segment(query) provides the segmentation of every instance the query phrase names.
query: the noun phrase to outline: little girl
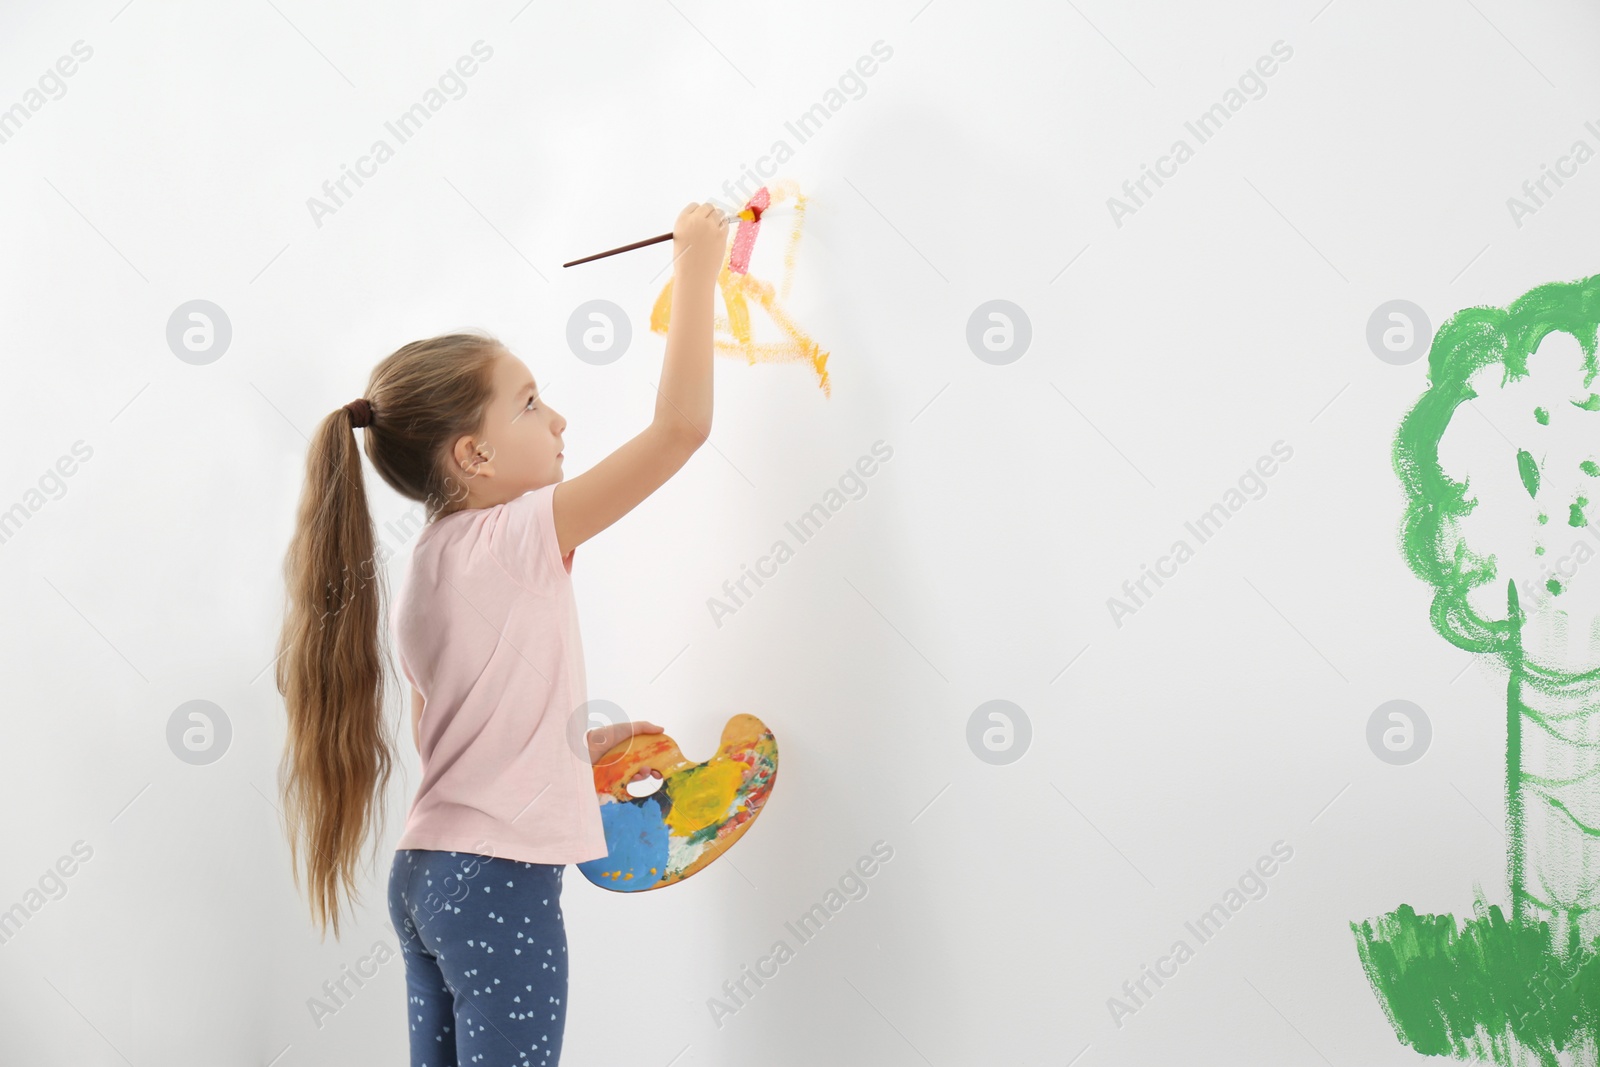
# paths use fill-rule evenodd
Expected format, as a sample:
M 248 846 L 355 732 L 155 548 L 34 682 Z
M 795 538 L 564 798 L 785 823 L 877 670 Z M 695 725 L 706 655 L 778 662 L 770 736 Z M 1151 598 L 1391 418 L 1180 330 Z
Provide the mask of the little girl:
M 383 797 L 394 756 L 384 722 L 387 659 L 380 643 L 379 563 L 353 427 L 364 428 L 366 457 L 395 492 L 424 504 L 429 522 L 419 534 L 390 629 L 411 694 L 411 725 L 423 775 L 390 869 L 387 906 L 404 956 L 412 1065 L 558 1065 L 566 1015 L 568 967 L 560 897 L 564 865 L 607 855 L 591 764 L 633 733 L 660 733 L 650 722 L 586 732 L 586 677 L 570 575 L 575 547 L 619 520 L 681 468 L 708 436 L 712 419 L 712 302 L 727 246 L 727 218 L 711 204 L 689 204 L 675 220 L 671 319 L 653 422 L 585 473 L 566 481 L 562 468 L 565 419 L 542 401 L 529 368 L 491 337 L 456 333 L 406 344 L 374 367 L 365 396 L 322 420 L 312 443 L 296 530 L 284 564 L 288 599 L 275 676 L 289 716 L 280 780 L 297 887 L 303 858 L 313 919 L 339 936 L 340 893 L 359 901 L 355 867 L 375 814 L 382 825 Z

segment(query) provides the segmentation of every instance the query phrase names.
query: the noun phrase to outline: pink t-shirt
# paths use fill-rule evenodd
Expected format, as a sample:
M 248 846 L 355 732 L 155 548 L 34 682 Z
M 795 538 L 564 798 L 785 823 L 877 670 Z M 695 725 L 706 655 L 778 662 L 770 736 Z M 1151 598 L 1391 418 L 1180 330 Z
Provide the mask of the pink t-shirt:
M 553 516 L 554 483 L 500 505 L 452 513 L 429 524 L 418 536 L 402 590 L 395 599 L 390 628 L 404 675 L 425 699 L 420 725 L 421 781 L 397 847 L 467 852 L 549 864 L 576 863 L 608 855 L 590 762 L 574 748 L 568 733 L 580 740 L 588 722 L 573 715 L 587 700 L 583 652 L 570 574 L 573 553 L 560 556 Z M 406 694 L 405 736 L 409 736 L 410 693 Z

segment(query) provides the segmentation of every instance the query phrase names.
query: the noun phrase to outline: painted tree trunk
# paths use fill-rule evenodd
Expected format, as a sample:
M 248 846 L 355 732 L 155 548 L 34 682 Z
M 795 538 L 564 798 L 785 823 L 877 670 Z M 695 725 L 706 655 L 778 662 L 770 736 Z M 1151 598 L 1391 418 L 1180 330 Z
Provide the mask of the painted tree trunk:
M 1506 660 L 1510 670 L 1507 697 L 1507 784 L 1508 874 L 1514 917 L 1517 921 L 1550 922 L 1553 944 L 1569 954 L 1600 936 L 1600 647 L 1592 624 L 1576 625 L 1576 620 L 1544 603 L 1537 603 L 1520 624 Z M 1520 615 L 1512 595 L 1513 619 Z

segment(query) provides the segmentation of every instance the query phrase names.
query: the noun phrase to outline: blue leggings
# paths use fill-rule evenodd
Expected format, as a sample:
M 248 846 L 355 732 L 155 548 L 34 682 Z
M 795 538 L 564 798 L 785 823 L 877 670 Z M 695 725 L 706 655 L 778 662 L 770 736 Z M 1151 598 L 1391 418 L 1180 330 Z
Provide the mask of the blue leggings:
M 396 851 L 387 888 L 390 918 L 400 940 L 405 965 L 412 1067 L 558 1067 L 565 1023 L 567 991 L 566 936 L 559 903 L 564 867 L 456 852 L 405 849 Z

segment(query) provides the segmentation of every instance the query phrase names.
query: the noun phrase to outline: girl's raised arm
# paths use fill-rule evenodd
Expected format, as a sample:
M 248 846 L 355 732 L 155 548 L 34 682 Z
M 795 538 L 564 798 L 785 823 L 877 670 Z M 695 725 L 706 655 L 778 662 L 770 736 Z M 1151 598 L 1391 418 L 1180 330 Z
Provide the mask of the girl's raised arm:
M 712 205 L 689 203 L 674 224 L 674 272 L 671 314 L 654 419 L 645 429 L 581 475 L 558 483 L 553 493 L 553 516 L 561 556 L 619 520 L 676 473 L 709 435 L 712 416 L 713 351 L 712 338 L 713 296 L 727 246 L 727 218 Z

